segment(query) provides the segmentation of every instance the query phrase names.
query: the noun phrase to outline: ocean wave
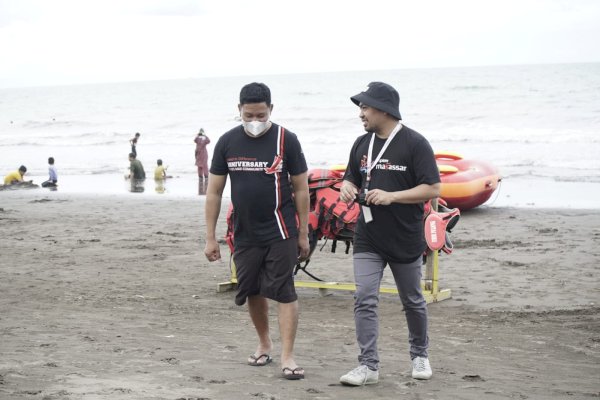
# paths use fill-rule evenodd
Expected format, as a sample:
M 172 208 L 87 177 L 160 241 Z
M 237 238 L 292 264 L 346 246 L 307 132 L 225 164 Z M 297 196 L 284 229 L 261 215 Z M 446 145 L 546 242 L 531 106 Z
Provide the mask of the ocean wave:
M 83 141 L 75 142 L 74 140 L 65 138 L 66 142 L 62 142 L 58 140 L 47 140 L 46 141 L 44 137 L 43 140 L 34 142 L 32 141 L 23 141 L 15 143 L 0 143 L 0 147 L 24 147 L 22 146 L 41 147 L 55 146 L 66 147 L 105 146 L 117 145 L 126 142 L 113 140 L 107 141 L 95 141 L 81 142 Z
M 73 120 L 73 121 L 68 120 L 64 121 L 55 121 L 57 120 L 45 121 L 29 120 L 22 123 L 22 126 L 26 128 L 39 128 L 58 127 L 60 128 L 76 126 L 87 126 L 94 125 L 90 122 L 86 121 L 77 121 Z
M 470 121 L 471 121 L 481 120 L 486 118 L 489 116 L 483 115 L 471 115 L 466 118 L 466 119 Z
M 76 133 L 64 132 L 58 133 L 53 132 L 31 136 L 27 133 L 24 134 L 0 137 L 0 147 L 15 146 L 63 146 L 67 147 L 74 146 L 105 145 L 111 145 L 121 143 L 127 143 L 130 138 L 130 133 L 111 132 L 84 132 Z
M 600 176 L 576 176 L 578 177 L 572 176 L 559 176 L 554 178 L 555 181 L 560 182 L 574 182 L 595 183 L 600 183 Z
M 495 90 L 498 88 L 497 87 L 490 85 L 458 85 L 450 88 L 452 90 L 474 91 L 481 90 Z
M 79 167 L 75 166 L 71 166 L 70 168 L 61 168 L 60 175 L 84 175 L 88 176 L 97 175 L 118 174 L 122 174 L 127 168 L 119 168 L 113 165 L 99 165 L 93 169 L 88 166 Z
M 8 143 L 0 143 L 0 147 L 9 147 L 16 146 L 14 147 L 21 146 L 30 146 L 34 147 L 41 146 L 45 146 L 48 144 L 44 143 L 34 142 L 30 142 L 24 141 L 26 142 Z
M 504 170 L 502 170 L 501 173 L 503 179 L 520 178 L 547 178 L 551 177 L 550 175 L 546 175 L 541 173 L 537 173 L 530 170 L 530 171 L 507 172 Z
M 538 165 L 540 165 L 535 161 L 531 160 L 531 161 L 522 162 L 510 163 L 504 165 L 504 167 L 532 167 Z
M 122 169 L 117 168 L 114 166 L 108 166 L 104 165 L 106 166 L 101 166 L 94 170 L 84 169 L 82 169 L 80 173 L 82 174 L 89 175 L 100 175 L 104 174 L 121 173 Z
M 589 183 L 600 183 L 600 176 L 588 175 L 569 175 L 565 174 L 561 175 L 557 175 L 553 173 L 545 173 L 535 170 L 531 170 L 529 171 L 522 171 L 509 173 L 501 173 L 503 180 L 520 179 L 518 178 L 537 179 L 548 179 L 558 182 Z
M 554 137 L 548 138 L 540 136 L 533 137 L 529 137 L 525 134 L 521 134 L 520 137 L 507 137 L 500 134 L 496 137 L 489 135 L 488 137 L 482 136 L 477 137 L 475 141 L 472 135 L 468 136 L 452 134 L 444 135 L 442 138 L 440 133 L 433 135 L 428 135 L 431 142 L 443 142 L 456 143 L 475 142 L 484 144 L 487 143 L 493 144 L 497 143 L 506 144 L 541 144 L 580 143 L 593 144 L 600 143 L 600 137 L 588 137 L 587 135 L 575 136 L 566 135 L 563 137 Z
M 302 96 L 312 96 L 321 95 L 324 93 L 320 92 L 315 92 L 303 91 L 299 91 L 301 92 L 296 92 L 297 95 Z

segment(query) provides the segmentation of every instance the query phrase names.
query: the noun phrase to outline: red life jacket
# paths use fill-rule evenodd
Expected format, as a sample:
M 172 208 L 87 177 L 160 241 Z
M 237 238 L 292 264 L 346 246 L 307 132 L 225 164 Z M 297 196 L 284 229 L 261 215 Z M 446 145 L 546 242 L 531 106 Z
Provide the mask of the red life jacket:
M 352 240 L 355 228 L 360 212 L 360 206 L 356 203 L 349 204 L 340 200 L 340 192 L 334 188 L 328 187 L 316 189 L 314 209 L 318 217 L 321 234 L 319 238 L 323 237 L 335 240 Z
M 308 184 L 310 190 L 327 187 L 332 187 L 339 183 L 341 185 L 344 173 L 342 171 L 327 169 L 312 169 L 308 171 Z
M 226 243 L 229 245 L 230 251 L 232 255 L 234 251 L 234 227 L 233 216 L 234 210 L 233 203 L 230 203 L 229 206 L 226 219 L 227 226 L 227 230 L 225 236 Z

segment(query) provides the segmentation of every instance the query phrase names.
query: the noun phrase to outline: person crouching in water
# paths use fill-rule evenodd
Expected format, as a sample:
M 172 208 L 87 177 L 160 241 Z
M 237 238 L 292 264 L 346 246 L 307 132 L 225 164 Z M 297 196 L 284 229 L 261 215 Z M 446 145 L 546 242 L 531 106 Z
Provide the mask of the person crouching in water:
M 136 159 L 136 155 L 133 153 L 129 153 L 130 168 L 130 172 L 128 177 L 132 180 L 145 180 L 146 176 L 145 171 L 141 162 L 142 161 L 140 161 Z
M 10 185 L 24 182 L 23 178 L 26 172 L 27 172 L 27 168 L 23 165 L 21 165 L 17 171 L 14 171 L 6 175 L 4 179 L 4 185 Z M 33 181 L 29 181 L 30 184 Z
M 44 187 L 56 187 L 57 185 L 57 171 L 55 165 L 54 166 L 55 161 L 53 157 L 49 157 L 48 159 L 49 169 L 48 167 L 49 176 L 48 180 L 42 183 L 41 186 Z
M 135 153 L 129 153 L 130 168 L 130 172 L 128 178 L 130 178 L 131 188 L 130 190 L 133 192 L 144 192 L 144 181 L 146 177 L 144 169 L 141 161 L 137 160 Z

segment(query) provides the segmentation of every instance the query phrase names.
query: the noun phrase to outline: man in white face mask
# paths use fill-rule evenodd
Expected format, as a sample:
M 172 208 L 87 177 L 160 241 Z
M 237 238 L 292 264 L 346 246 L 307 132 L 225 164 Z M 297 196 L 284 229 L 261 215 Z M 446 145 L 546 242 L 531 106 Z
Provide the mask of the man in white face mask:
M 293 350 L 298 320 L 298 304 L 292 276 L 295 263 L 306 259 L 309 253 L 308 228 L 309 194 L 307 176 L 307 165 L 299 142 L 295 134 L 270 121 L 270 115 L 273 108 L 269 87 L 261 83 L 251 83 L 242 88 L 238 107 L 243 122 L 219 138 L 214 151 L 206 195 L 206 241 L 205 254 L 210 262 L 221 259 L 221 255 L 215 232 L 227 175 L 231 177 L 231 197 L 234 208 L 234 258 L 238 281 L 238 291 L 235 301 L 237 305 L 243 305 L 247 300 L 249 313 L 256 330 L 259 342 L 256 351 L 248 358 L 247 363 L 252 366 L 263 366 L 270 363 L 273 346 L 269 330 L 268 298 L 277 302 L 281 342 L 281 360 L 282 376 L 286 379 L 304 379 L 304 369 L 298 366 L 294 359 Z

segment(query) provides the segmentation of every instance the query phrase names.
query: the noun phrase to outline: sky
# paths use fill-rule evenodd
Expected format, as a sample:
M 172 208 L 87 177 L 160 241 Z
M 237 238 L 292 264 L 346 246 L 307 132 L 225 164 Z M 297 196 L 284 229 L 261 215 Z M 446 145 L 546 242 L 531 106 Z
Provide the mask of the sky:
M 0 88 L 128 81 L 180 79 L 221 76 L 237 76 L 340 71 L 526 64 L 600 62 L 600 0 L 300 0 L 0 0 Z

